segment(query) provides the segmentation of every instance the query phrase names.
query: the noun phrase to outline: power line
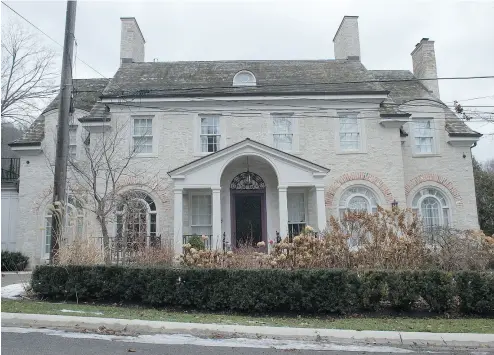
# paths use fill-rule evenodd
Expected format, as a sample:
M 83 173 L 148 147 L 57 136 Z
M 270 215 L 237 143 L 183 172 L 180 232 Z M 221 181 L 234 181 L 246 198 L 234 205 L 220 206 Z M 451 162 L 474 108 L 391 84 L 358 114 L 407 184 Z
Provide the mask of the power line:
M 36 29 L 52 41 L 63 49 L 63 45 L 58 42 L 42 30 L 41 29 L 15 10 L 3 1 L 0 2 L 7 7 L 17 15 Z M 109 80 L 110 79 L 106 77 L 97 70 L 82 59 L 78 57 L 75 58 L 80 61 L 88 67 L 104 78 Z

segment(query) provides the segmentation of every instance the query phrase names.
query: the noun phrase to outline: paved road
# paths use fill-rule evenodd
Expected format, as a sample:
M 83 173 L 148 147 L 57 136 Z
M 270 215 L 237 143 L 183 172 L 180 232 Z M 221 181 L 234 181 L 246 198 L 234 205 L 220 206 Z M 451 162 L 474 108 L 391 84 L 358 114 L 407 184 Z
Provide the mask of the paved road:
M 464 349 L 460 350 L 439 348 L 419 349 L 389 348 L 378 346 L 367 346 L 363 348 L 349 344 L 343 345 L 333 345 L 342 348 L 337 350 L 279 349 L 256 347 L 243 347 L 241 343 L 227 343 L 231 346 L 221 345 L 217 343 L 211 346 L 164 344 L 155 336 L 149 336 L 146 341 L 133 337 L 120 337 L 94 334 L 65 332 L 58 330 L 43 329 L 35 330 L 19 328 L 7 328 L 3 327 L 1 337 L 1 347 L 2 355 L 28 355 L 32 354 L 41 355 L 63 354 L 68 355 L 107 355 L 126 354 L 130 353 L 152 355 L 206 355 L 284 355 L 288 354 L 307 355 L 345 355 L 368 354 L 383 355 L 408 353 L 413 354 L 447 354 L 494 355 L 493 349 L 487 350 Z M 319 343 L 312 343 L 317 347 Z M 215 340 L 207 339 L 211 342 Z

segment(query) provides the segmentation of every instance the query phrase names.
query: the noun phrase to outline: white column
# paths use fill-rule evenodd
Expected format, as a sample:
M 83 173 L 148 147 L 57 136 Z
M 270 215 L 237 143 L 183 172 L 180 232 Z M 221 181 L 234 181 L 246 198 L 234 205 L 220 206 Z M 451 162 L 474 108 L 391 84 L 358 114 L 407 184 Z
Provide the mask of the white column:
M 182 254 L 183 238 L 183 188 L 174 188 L 174 214 L 173 218 L 174 220 L 174 252 L 176 256 Z
M 281 238 L 284 238 L 288 236 L 288 219 L 287 196 L 287 187 L 281 186 L 278 187 L 279 203 L 279 218 L 280 228 L 279 230 Z
M 212 249 L 221 249 L 222 247 L 221 212 L 220 187 L 213 187 L 212 190 Z
M 326 228 L 327 221 L 326 216 L 325 198 L 324 193 L 324 186 L 316 186 L 315 188 L 316 192 L 317 218 L 317 228 L 319 232 L 324 231 Z

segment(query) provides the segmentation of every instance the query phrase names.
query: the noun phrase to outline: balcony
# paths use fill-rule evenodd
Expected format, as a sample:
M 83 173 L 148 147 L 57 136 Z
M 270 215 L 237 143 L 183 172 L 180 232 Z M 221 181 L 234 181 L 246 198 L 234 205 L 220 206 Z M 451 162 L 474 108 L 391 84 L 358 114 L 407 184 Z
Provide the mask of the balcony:
M 19 179 L 20 165 L 20 158 L 1 158 L 1 183 L 11 183 L 15 182 Z

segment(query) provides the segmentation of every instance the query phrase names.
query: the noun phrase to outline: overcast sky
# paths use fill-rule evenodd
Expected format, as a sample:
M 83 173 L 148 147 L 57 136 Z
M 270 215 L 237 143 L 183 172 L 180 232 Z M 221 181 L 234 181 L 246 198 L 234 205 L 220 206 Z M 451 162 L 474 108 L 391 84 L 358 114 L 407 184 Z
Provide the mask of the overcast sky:
M 332 39 L 344 15 L 359 15 L 359 24 L 362 62 L 369 69 L 412 69 L 411 52 L 420 38 L 427 37 L 435 41 L 438 77 L 494 75 L 494 1 L 378 1 L 247 1 L 182 1 L 145 1 L 78 1 L 76 27 L 77 55 L 106 77 L 112 76 L 119 66 L 120 17 L 136 17 L 146 41 L 146 61 L 208 60 L 247 59 L 334 59 Z M 13 8 L 57 41 L 63 43 L 66 5 L 65 1 L 5 1 Z M 450 106 L 457 99 L 464 105 L 494 105 L 494 79 L 476 80 L 440 80 L 441 99 Z M 468 124 L 474 129 L 484 134 L 473 152 L 480 161 L 494 158 L 494 124 L 476 122 Z M 96 72 L 79 61 L 75 68 L 75 77 L 80 78 L 101 77 Z M 1 9 L 2 23 L 18 17 L 2 4 Z M 480 115 L 494 118 L 494 107 L 484 108 L 476 108 Z M 61 48 L 41 34 L 40 40 L 61 53 Z M 465 100 L 485 96 L 491 97 L 475 100 Z

